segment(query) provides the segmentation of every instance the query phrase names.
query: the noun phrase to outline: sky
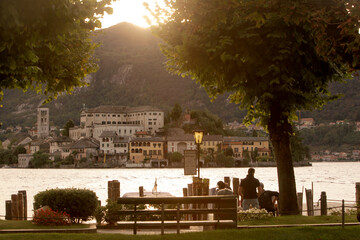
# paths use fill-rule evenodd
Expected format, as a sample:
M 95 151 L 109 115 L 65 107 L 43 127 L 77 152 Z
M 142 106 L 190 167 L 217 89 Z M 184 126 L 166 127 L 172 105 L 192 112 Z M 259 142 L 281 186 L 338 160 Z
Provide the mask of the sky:
M 150 6 L 154 6 L 156 2 L 160 3 L 163 0 L 118 0 L 112 3 L 113 13 L 112 15 L 105 15 L 103 19 L 101 19 L 102 24 L 102 28 L 107 28 L 113 25 L 115 25 L 121 22 L 129 22 L 141 27 L 149 27 L 149 26 L 143 16 L 146 15 L 150 17 L 150 13 L 147 11 L 143 5 L 143 2 L 147 2 Z

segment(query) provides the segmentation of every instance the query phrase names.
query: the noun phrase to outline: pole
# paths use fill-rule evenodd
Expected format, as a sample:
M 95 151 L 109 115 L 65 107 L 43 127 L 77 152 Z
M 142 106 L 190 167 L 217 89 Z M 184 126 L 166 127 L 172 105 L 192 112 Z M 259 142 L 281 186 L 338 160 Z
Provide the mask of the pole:
M 327 199 L 326 192 L 321 192 L 321 216 L 326 216 L 327 214 Z
M 200 180 L 200 143 L 197 143 L 197 154 L 198 160 L 197 158 L 198 172 L 198 177 Z
M 345 220 L 345 207 L 344 198 L 342 201 L 342 228 L 344 228 Z

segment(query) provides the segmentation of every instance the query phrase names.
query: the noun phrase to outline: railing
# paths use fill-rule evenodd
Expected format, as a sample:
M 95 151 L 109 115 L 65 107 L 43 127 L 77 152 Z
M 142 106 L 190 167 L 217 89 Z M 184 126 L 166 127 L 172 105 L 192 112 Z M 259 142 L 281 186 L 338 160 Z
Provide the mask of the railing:
M 135 207 L 131 210 L 123 210 L 116 212 L 121 215 L 133 216 L 133 221 L 118 222 L 118 227 L 126 228 L 133 227 L 133 234 L 137 234 L 137 229 L 147 227 L 161 227 L 161 234 L 164 234 L 165 227 L 176 227 L 178 233 L 180 233 L 180 227 L 199 226 L 214 226 L 215 228 L 236 228 L 237 224 L 237 200 L 236 196 L 192 196 L 190 197 L 155 197 L 149 198 L 145 197 L 127 198 L 118 198 L 117 203 L 122 204 L 132 205 Z M 141 215 L 149 216 L 160 215 L 160 221 L 138 221 L 138 216 Z M 150 210 L 146 210 L 138 209 L 137 206 L 143 204 L 156 205 L 160 205 L 160 209 Z M 195 219 L 191 220 L 186 220 L 184 216 L 189 215 L 195 216 Z M 175 216 L 175 221 L 164 220 L 170 215 Z M 214 219 L 209 221 L 207 215 L 213 213 L 214 214 Z M 192 205 L 193 209 L 184 209 L 184 206 L 188 206 Z M 168 205 L 176 206 L 176 208 L 169 208 Z M 212 203 L 212 207 L 208 206 Z

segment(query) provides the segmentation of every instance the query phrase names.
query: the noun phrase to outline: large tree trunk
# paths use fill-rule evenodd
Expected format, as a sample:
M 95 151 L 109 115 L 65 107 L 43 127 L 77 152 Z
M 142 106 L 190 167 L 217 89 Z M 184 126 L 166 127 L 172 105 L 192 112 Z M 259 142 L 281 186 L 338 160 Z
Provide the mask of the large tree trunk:
M 294 215 L 299 214 L 297 199 L 295 178 L 292 159 L 290 148 L 290 135 L 292 132 L 292 127 L 287 117 L 282 115 L 280 109 L 275 108 L 271 110 L 271 116 L 268 123 L 268 128 L 270 136 L 270 139 L 274 148 L 275 157 L 277 162 L 277 167 L 279 190 L 280 195 L 279 206 L 279 211 L 281 215 Z

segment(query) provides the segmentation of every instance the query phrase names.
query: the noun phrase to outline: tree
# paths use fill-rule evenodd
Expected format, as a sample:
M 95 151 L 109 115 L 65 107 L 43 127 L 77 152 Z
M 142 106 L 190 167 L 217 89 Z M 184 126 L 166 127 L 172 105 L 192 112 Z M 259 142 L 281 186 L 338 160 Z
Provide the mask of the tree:
M 153 27 L 153 32 L 163 40 L 162 51 L 168 60 L 167 64 L 170 71 L 185 76 L 190 76 L 202 85 L 212 98 L 226 92 L 232 93 L 229 99 L 248 111 L 244 121 L 249 123 L 258 118 L 260 124 L 267 128 L 274 150 L 277 163 L 280 197 L 280 214 L 298 214 L 295 179 L 290 148 L 290 138 L 294 132 L 291 124 L 297 110 L 311 110 L 322 107 L 327 101 L 336 99 L 336 96 L 331 96 L 327 88 L 329 81 L 341 81 L 350 72 L 360 68 L 360 38 L 359 34 L 360 2 L 352 0 L 310 0 L 306 1 L 292 0 L 287 1 L 279 0 L 268 1 L 264 0 L 247 0 L 241 1 L 217 0 L 178 1 L 168 0 L 164 8 L 156 8 L 152 13 L 157 19 L 158 26 Z
M 180 105 L 177 103 L 176 103 L 173 108 L 170 114 L 171 119 L 174 121 L 178 121 L 180 118 L 182 113 L 182 109 Z
M 231 147 L 227 147 L 229 148 L 225 149 L 225 153 L 224 151 L 225 156 L 233 156 L 233 149 Z
M 92 54 L 96 46 L 90 39 L 90 34 L 97 28 L 102 27 L 99 19 L 105 12 L 112 13 L 112 9 L 108 6 L 112 0 L 62 0 L 1 0 L 0 5 L 0 99 L 1 101 L 4 89 L 18 88 L 24 90 L 33 89 L 48 95 L 48 101 L 64 92 L 71 93 L 75 87 L 87 85 L 84 78 L 87 74 L 96 71 L 97 67 Z
M 168 153 L 168 158 L 171 163 L 174 162 L 181 162 L 181 161 L 183 158 L 182 154 L 178 152 L 174 152 L 172 153 Z
M 68 120 L 68 122 L 66 123 L 62 132 L 62 135 L 65 136 L 69 137 L 69 129 L 75 126 L 73 121 L 72 120 Z
M 33 154 L 33 159 L 31 161 L 31 166 L 35 168 L 39 168 L 42 167 L 50 162 L 49 158 L 49 154 L 39 151 Z
M 231 167 L 235 166 L 234 158 L 231 156 L 227 156 L 222 152 L 218 152 L 216 155 L 215 160 L 218 167 Z

